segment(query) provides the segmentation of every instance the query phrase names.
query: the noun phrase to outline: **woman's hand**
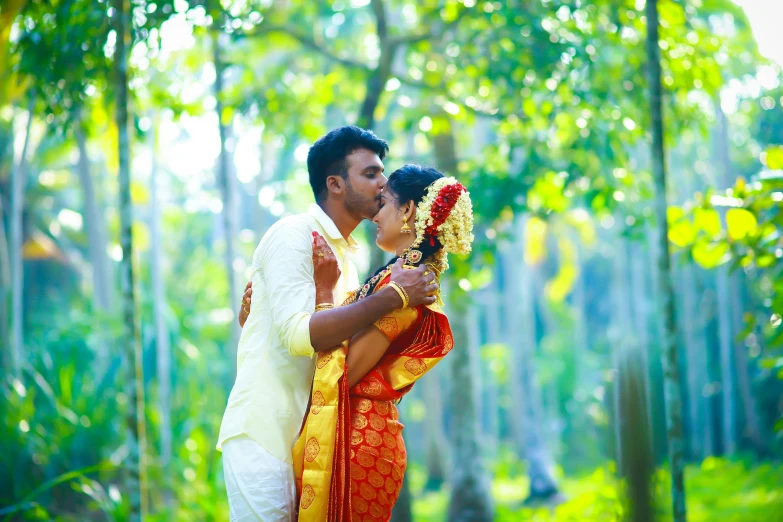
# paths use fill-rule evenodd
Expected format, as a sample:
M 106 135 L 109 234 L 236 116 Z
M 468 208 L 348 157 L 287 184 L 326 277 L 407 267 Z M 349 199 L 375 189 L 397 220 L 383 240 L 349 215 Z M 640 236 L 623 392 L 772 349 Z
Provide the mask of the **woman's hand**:
M 238 317 L 240 327 L 243 327 L 248 317 L 250 312 L 252 291 L 252 282 L 248 281 L 247 285 L 246 285 L 242 300 Z
M 341 274 L 335 255 L 323 237 L 318 232 L 313 232 L 313 255 L 314 277 L 316 288 L 316 304 L 333 303 L 333 291 Z

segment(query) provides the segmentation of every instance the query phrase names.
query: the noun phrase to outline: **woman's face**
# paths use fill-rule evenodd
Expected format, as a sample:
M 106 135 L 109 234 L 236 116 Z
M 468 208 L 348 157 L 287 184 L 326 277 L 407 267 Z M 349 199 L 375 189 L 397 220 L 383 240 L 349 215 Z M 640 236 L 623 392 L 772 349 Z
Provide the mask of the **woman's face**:
M 410 202 L 401 205 L 396 196 L 386 185 L 381 194 L 380 210 L 372 220 L 377 226 L 376 244 L 385 252 L 396 253 L 406 243 L 412 242 L 415 231 L 413 217 L 413 206 Z M 403 234 L 401 230 L 407 216 L 411 234 Z

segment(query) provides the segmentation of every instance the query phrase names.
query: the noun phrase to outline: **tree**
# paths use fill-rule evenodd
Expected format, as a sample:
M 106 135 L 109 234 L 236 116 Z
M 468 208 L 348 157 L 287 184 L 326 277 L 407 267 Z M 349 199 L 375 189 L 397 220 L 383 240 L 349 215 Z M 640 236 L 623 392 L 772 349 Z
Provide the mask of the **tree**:
M 22 255 L 22 248 L 24 235 L 23 220 L 24 201 L 26 189 L 28 162 L 27 157 L 35 104 L 35 93 L 31 91 L 28 95 L 28 106 L 23 145 L 18 163 L 14 163 L 13 154 L 11 158 L 12 166 L 11 176 L 12 190 L 10 220 L 11 239 L 10 246 L 10 259 L 12 283 L 11 330 L 12 337 L 11 358 L 14 374 L 18 379 L 21 374 L 22 360 L 24 352 L 24 317 L 23 313 L 24 277 L 24 269 Z
M 453 330 L 455 349 L 451 355 L 452 381 L 451 406 L 453 414 L 452 442 L 453 454 L 453 476 L 449 520 L 463 522 L 483 521 L 492 519 L 492 508 L 487 479 L 481 461 L 477 408 L 477 399 L 473 373 L 476 366 L 471 360 L 472 342 L 479 342 L 469 336 L 469 324 L 476 321 L 476 310 L 469 305 L 469 296 L 456 286 L 448 298 L 453 305 L 450 320 Z M 433 136 L 434 148 L 437 163 L 444 173 L 454 175 L 457 171 L 457 158 L 452 123 L 444 117 L 440 133 Z
M 672 499 L 674 522 L 682 522 L 686 520 L 682 418 L 681 386 L 678 367 L 678 354 L 676 317 L 670 260 L 667 217 L 667 191 L 661 92 L 661 73 L 659 53 L 658 32 L 659 23 L 657 0 L 648 0 L 646 7 L 647 23 L 648 28 L 646 42 L 649 71 L 650 102 L 652 143 L 651 153 L 655 188 L 654 208 L 657 228 L 656 232 L 658 247 L 658 261 L 657 265 L 661 314 L 664 326 L 663 335 L 664 352 L 663 357 L 669 454 L 672 478 Z
M 221 55 L 221 39 L 224 35 L 219 30 L 214 30 L 212 35 L 213 59 L 215 70 L 214 90 L 220 140 L 220 151 L 217 168 L 217 177 L 223 198 L 222 216 L 223 220 L 223 231 L 225 238 L 225 267 L 228 279 L 230 303 L 229 307 L 233 309 L 238 305 L 240 298 L 237 276 L 234 266 L 236 257 L 235 246 L 238 236 L 238 230 L 236 217 L 237 207 L 235 201 L 235 177 L 229 163 L 231 158 L 226 144 L 230 140 L 233 111 L 225 107 L 223 99 L 224 95 L 223 82 L 224 66 Z M 235 354 L 239 339 L 239 328 L 236 321 L 231 321 L 231 349 L 229 353 Z
M 130 520 L 134 522 L 145 518 L 147 513 L 146 434 L 143 364 L 139 333 L 136 322 L 133 253 L 132 221 L 133 217 L 130 186 L 130 143 L 128 113 L 128 47 L 130 42 L 129 25 L 130 18 L 124 0 L 114 0 L 114 28 L 116 33 L 115 68 L 114 88 L 115 92 L 115 119 L 118 131 L 120 242 L 122 250 L 122 259 L 120 263 L 121 301 L 123 332 L 121 340 L 126 367 L 130 377 L 127 381 L 126 392 L 128 399 L 128 409 L 126 415 L 129 452 L 125 467 L 127 492 L 130 503 Z

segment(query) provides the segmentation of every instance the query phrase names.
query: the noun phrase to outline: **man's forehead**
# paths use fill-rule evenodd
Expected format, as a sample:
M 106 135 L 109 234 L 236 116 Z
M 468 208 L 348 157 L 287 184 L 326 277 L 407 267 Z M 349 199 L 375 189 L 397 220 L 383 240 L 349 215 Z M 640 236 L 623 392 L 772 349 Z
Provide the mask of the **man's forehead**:
M 357 167 L 361 169 L 375 167 L 383 171 L 384 169 L 384 165 L 377 153 L 370 150 L 361 148 L 346 156 L 349 166 L 353 167 Z

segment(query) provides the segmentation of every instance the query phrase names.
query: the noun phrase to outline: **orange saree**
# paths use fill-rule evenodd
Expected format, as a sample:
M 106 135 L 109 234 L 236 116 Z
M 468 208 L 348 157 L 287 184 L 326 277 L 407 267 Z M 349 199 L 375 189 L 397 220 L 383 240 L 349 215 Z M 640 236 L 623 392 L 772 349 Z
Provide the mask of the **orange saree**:
M 407 460 L 396 404 L 418 379 L 438 363 L 453 347 L 453 338 L 447 318 L 437 305 L 396 311 L 374 323 L 392 342 L 376 367 L 349 391 L 347 384 L 346 346 L 320 353 L 316 365 L 310 408 L 293 453 L 297 485 L 299 522 L 371 522 L 388 521 L 400 491 Z M 388 284 L 390 275 L 384 275 L 374 291 Z

